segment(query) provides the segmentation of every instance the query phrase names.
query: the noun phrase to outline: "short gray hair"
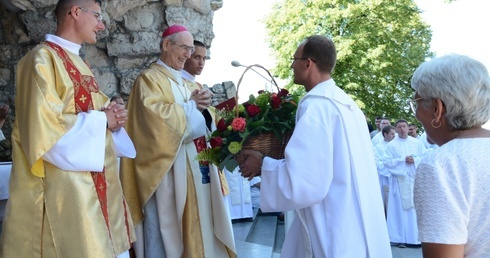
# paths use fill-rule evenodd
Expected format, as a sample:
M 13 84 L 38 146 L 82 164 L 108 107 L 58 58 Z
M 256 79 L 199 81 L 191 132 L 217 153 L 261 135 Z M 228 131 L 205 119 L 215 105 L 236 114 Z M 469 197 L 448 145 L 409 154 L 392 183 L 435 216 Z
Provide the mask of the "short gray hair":
M 411 83 L 412 88 L 424 99 L 421 104 L 428 108 L 429 101 L 436 98 L 441 100 L 444 104 L 446 108 L 446 119 L 448 123 L 453 129 L 462 130 L 480 126 L 486 123 L 490 118 L 490 79 L 488 71 L 482 63 L 466 56 L 453 54 L 431 60 L 420 65 L 414 73 Z
M 163 41 L 167 38 L 172 42 L 175 44 L 178 41 L 179 37 L 179 33 L 175 33 L 173 34 L 172 34 L 166 37 L 162 37 L 160 41 L 160 50 L 163 51 L 162 47 Z

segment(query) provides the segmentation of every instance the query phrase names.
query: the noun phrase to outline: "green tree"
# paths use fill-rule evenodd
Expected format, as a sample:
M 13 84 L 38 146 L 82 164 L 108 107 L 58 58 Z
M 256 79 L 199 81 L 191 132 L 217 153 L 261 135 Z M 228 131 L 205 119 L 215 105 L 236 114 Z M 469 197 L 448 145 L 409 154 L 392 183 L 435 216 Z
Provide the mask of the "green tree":
M 278 62 L 273 72 L 282 79 L 292 79 L 292 72 L 290 68 L 292 55 L 301 41 L 307 37 L 315 34 L 324 35 L 333 39 L 337 49 L 337 64 L 334 70 L 333 77 L 337 84 L 353 97 L 362 110 L 372 119 L 378 115 L 384 115 L 394 119 L 401 118 L 413 120 L 413 115 L 407 105 L 407 100 L 412 96 L 413 91 L 410 87 L 410 80 L 414 70 L 427 58 L 434 56 L 430 51 L 431 31 L 428 25 L 423 22 L 418 8 L 412 0 L 283 0 L 275 4 L 272 11 L 266 18 L 265 22 L 269 37 L 268 41 Z M 301 86 L 291 84 L 286 87 L 292 90 L 303 90 Z

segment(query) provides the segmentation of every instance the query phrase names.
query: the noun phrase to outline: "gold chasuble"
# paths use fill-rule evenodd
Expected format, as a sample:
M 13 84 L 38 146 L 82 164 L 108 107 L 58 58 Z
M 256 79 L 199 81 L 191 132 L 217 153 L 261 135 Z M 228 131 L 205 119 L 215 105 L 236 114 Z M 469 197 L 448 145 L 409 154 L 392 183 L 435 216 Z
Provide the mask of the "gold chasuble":
M 121 168 L 121 177 L 124 193 L 128 202 L 135 225 L 138 239 L 134 245 L 137 258 L 160 257 L 207 257 L 211 258 L 236 257 L 232 228 L 227 208 L 221 189 L 220 179 L 216 169 L 209 165 L 209 179 L 202 176 L 196 157 L 197 153 L 183 104 L 189 100 L 190 93 L 198 86 L 185 81 L 180 86 L 172 73 L 162 65 L 155 63 L 142 72 L 135 82 L 128 102 L 129 118 L 126 129 L 133 141 L 138 154 L 135 159 L 122 159 Z M 196 112 L 202 116 L 197 109 L 189 112 Z
M 53 147 L 65 133 L 71 129 L 77 120 L 77 113 L 101 109 L 108 99 L 98 88 L 93 75 L 86 63 L 77 55 L 64 50 L 55 44 L 46 42 L 37 46 L 23 57 L 18 64 L 16 79 L 16 116 L 12 135 L 13 151 L 13 167 L 10 182 L 10 196 L 7 206 L 0 246 L 0 258 L 48 257 L 85 258 L 90 257 L 113 258 L 129 249 L 136 239 L 129 211 L 122 193 L 111 131 L 106 130 L 106 146 L 103 172 L 77 171 L 66 171 L 42 159 L 43 155 Z M 88 156 L 92 150 L 86 149 Z

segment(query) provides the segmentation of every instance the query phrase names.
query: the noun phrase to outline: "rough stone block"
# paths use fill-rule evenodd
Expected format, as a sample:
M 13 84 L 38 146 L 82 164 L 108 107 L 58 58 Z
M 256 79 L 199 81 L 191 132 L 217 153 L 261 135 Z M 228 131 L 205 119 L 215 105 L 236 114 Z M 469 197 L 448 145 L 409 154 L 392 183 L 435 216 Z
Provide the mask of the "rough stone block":
M 214 86 L 210 88 L 213 93 L 218 94 L 224 93 L 225 91 L 225 90 L 221 83 L 219 84 L 212 85 Z
M 170 25 L 175 24 L 180 24 L 186 26 L 195 38 L 203 42 L 206 46 L 210 46 L 212 40 L 215 36 L 212 29 L 212 20 L 214 16 L 214 12 L 211 11 L 206 14 L 196 13 L 192 8 L 184 7 L 178 7 L 168 6 L 166 10 L 165 9 L 167 23 Z
M 98 69 L 93 71 L 97 82 L 98 82 L 100 90 L 110 97 L 116 95 L 118 95 L 117 79 L 116 77 L 111 71 L 107 70 Z
M 24 11 L 27 10 L 34 10 L 35 8 L 33 4 L 30 1 L 26 0 L 3 0 L 1 1 L 3 5 L 8 7 L 9 10 L 11 10 L 15 11 L 19 9 Z
M 211 0 L 211 8 L 214 12 L 215 11 L 219 9 L 222 8 L 223 4 L 223 1 L 221 0 Z
M 134 70 L 122 76 L 120 79 L 121 91 L 120 89 L 121 94 L 129 95 L 131 92 L 132 87 L 134 82 L 138 75 L 139 75 L 140 71 Z
M 21 16 L 26 27 L 28 36 L 35 42 L 38 43 L 44 40 L 45 35 L 49 33 L 53 35 L 56 29 L 56 24 L 53 16 L 46 16 L 42 14 L 44 13 L 40 13 L 33 11 L 28 11 L 20 15 Z
M 160 55 L 160 37 L 159 32 L 155 31 L 152 32 L 137 32 L 126 34 L 119 34 L 114 36 L 111 40 L 112 41 L 107 43 L 107 50 L 109 56 L 126 56 L 153 55 Z
M 183 4 L 183 0 L 164 0 L 164 4 L 167 6 L 182 6 Z
M 185 2 L 185 6 L 189 7 L 197 11 L 202 14 L 208 14 L 211 10 L 211 0 L 186 0 Z
M 225 88 L 226 94 L 228 98 L 235 97 L 236 95 L 236 88 L 235 84 L 231 81 L 227 81 L 222 83 L 224 88 Z
M 96 46 L 92 45 L 84 45 L 85 55 L 84 59 L 85 59 L 87 63 L 89 63 L 91 67 L 103 68 L 109 66 L 108 59 L 106 52 L 99 49 Z
M 39 8 L 43 8 L 55 5 L 58 3 L 58 0 L 30 0 L 30 1 L 34 7 Z M 26 1 L 21 1 L 24 2 Z
M 8 86 L 10 84 L 11 80 L 11 70 L 6 68 L 0 68 L 0 86 Z
M 141 58 L 129 58 L 121 57 L 115 59 L 115 65 L 120 71 L 131 69 L 137 67 L 142 67 L 144 63 L 144 60 Z
M 124 17 L 124 24 L 127 29 L 131 31 L 138 31 L 157 30 L 161 30 L 164 19 L 162 9 L 163 11 L 164 7 L 161 3 L 153 3 L 141 7 L 135 8 L 128 12 Z
M 108 4 L 105 5 L 105 12 L 113 19 L 117 19 L 122 16 L 130 10 L 145 5 L 147 1 L 143 0 L 120 0 L 116 1 L 104 1 Z

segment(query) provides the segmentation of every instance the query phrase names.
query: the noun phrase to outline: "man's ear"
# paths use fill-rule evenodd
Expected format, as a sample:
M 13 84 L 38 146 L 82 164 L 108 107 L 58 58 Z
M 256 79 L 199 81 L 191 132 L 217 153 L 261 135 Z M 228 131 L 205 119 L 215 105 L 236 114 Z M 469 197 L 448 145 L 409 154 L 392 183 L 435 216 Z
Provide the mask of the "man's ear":
M 439 99 L 435 99 L 435 105 L 433 111 L 433 115 L 434 119 L 436 122 L 441 121 L 442 117 L 446 112 L 445 104 Z
M 171 42 L 170 39 L 166 38 L 163 40 L 162 41 L 162 46 L 161 46 L 163 51 L 166 51 L 164 52 L 168 51 L 168 48 Z
M 70 8 L 69 15 L 70 15 L 76 20 L 80 19 L 79 18 L 79 12 L 81 11 L 79 7 L 75 5 Z

